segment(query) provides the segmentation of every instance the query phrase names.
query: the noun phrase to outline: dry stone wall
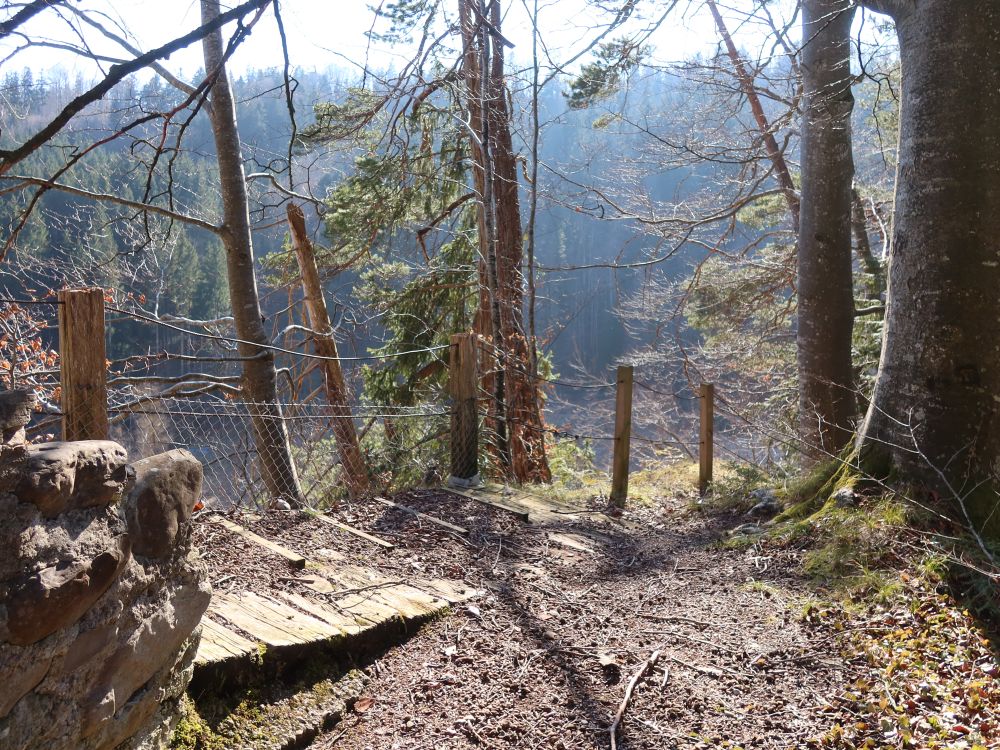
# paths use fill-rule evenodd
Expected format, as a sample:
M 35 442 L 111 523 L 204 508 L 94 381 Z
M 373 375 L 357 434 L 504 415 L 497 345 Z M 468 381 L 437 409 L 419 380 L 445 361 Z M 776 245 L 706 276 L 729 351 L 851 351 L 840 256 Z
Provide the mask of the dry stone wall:
M 201 491 L 202 467 L 188 451 L 177 450 L 129 464 L 123 447 L 107 440 L 29 445 L 23 432 L 31 414 L 34 398 L 28 391 L 0 391 L 0 722 L 0 748 L 6 750 L 136 750 L 162 747 L 168 736 L 177 705 L 189 681 L 200 634 L 199 623 L 211 597 L 203 568 L 190 544 L 190 516 Z

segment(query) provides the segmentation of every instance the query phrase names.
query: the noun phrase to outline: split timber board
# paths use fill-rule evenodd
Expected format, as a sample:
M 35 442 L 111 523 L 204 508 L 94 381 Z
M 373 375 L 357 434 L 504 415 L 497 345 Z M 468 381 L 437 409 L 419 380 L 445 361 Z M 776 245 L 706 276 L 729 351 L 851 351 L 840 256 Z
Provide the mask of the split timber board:
M 552 543 L 578 551 L 594 554 L 595 550 L 591 542 L 588 538 L 578 534 L 549 532 L 547 535 L 548 540 Z
M 288 560 L 294 568 L 303 569 L 307 562 L 306 558 L 239 525 L 221 516 L 212 516 L 210 520 L 231 532 L 268 550 Z
M 277 603 L 251 592 L 242 592 L 239 596 L 221 593 L 215 595 L 209 612 L 220 616 L 268 647 L 290 646 L 315 641 L 324 641 L 342 635 L 342 631 L 282 604 Z
M 531 523 L 530 510 L 523 505 L 506 497 L 490 492 L 470 490 L 462 490 L 445 486 L 441 488 L 447 492 L 508 512 L 516 516 L 526 523 Z
M 461 490 L 449 487 L 442 487 L 445 491 L 515 514 L 527 523 L 567 521 L 579 520 L 580 509 L 574 509 L 559 503 L 550 502 L 524 492 L 518 492 L 508 495 L 489 489 L 477 489 Z
M 490 487 L 466 490 L 447 487 L 441 487 L 447 492 L 516 514 L 529 523 L 570 524 L 581 520 L 582 516 L 603 516 L 600 512 L 577 508 L 565 503 L 542 498 L 532 493 L 521 491 L 508 491 L 502 495 L 503 490 Z M 550 543 L 581 552 L 592 554 L 596 552 L 595 544 L 607 544 L 613 541 L 612 536 L 588 529 L 579 531 L 549 532 L 545 535 Z M 614 523 L 626 526 L 621 520 Z
M 522 490 L 504 490 L 498 487 L 484 487 L 473 489 L 458 489 L 444 486 L 440 488 L 451 493 L 511 512 L 522 517 L 526 515 L 529 523 L 576 523 L 586 518 L 601 525 L 617 527 L 625 529 L 640 528 L 636 523 L 625 519 L 612 519 L 602 511 L 576 507 L 564 502 L 540 497 L 533 493 Z M 605 543 L 611 540 L 610 536 L 591 530 L 577 532 L 594 541 Z
M 206 616 L 202 619 L 203 630 L 197 654 L 197 661 L 204 663 L 220 662 L 232 659 L 238 659 L 257 651 L 257 645 Z
M 321 513 L 312 513 L 310 516 L 348 533 L 384 548 L 388 549 L 392 549 L 395 545 L 387 541 L 376 536 L 350 526 Z
M 408 507 L 400 505 L 392 501 L 376 496 L 375 501 L 385 506 L 417 517 L 430 523 L 434 524 L 463 536 L 469 536 L 469 530 L 462 527 Z

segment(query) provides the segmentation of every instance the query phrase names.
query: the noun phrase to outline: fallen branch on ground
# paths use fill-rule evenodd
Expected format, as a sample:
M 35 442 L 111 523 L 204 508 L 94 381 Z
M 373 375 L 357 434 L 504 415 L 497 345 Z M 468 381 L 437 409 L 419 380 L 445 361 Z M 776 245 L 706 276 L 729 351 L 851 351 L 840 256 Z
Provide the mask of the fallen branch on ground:
M 658 648 L 651 655 L 641 666 L 633 676 L 627 687 L 621 704 L 609 729 L 610 740 L 611 744 L 611 750 L 617 750 L 617 732 L 626 711 L 630 703 L 634 691 L 637 685 L 649 669 L 654 666 L 659 658 L 661 652 Z

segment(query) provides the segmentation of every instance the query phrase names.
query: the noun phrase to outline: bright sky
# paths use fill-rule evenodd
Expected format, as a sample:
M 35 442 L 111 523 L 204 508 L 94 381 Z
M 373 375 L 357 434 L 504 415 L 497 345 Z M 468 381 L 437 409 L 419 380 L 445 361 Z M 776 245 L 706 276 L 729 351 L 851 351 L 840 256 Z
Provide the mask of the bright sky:
M 333 66 L 347 71 L 368 61 L 374 69 L 400 68 L 413 52 L 413 45 L 369 44 L 366 34 L 374 21 L 370 5 L 389 0 L 280 0 L 293 67 L 322 70 Z M 94 18 L 112 19 L 129 31 L 133 43 L 145 52 L 200 26 L 200 0 L 74 0 L 71 6 L 90 12 Z M 560 64 L 580 52 L 612 15 L 600 11 L 594 6 L 620 7 L 620 0 L 538 0 L 541 38 L 553 61 Z M 675 9 L 648 39 L 658 62 L 670 62 L 717 51 L 719 42 L 717 31 L 703 0 L 677 0 Z M 81 37 L 97 52 L 122 57 L 122 50 L 64 10 L 49 9 L 20 29 L 34 39 L 47 39 L 79 45 Z M 229 67 L 232 72 L 281 66 L 281 46 L 274 15 L 269 9 L 249 37 L 238 49 Z M 500 0 L 504 15 L 502 31 L 514 44 L 510 68 L 529 65 L 531 57 L 531 29 L 528 7 L 537 0 Z M 60 66 L 72 74 L 80 70 L 88 77 L 100 74 L 93 62 L 59 50 L 38 47 L 26 49 L 4 65 L 7 69 L 29 67 L 39 70 Z M 758 48 L 765 33 L 760 24 L 748 23 L 737 9 L 749 5 L 748 0 L 719 0 L 719 4 L 737 41 L 748 49 Z M 635 33 L 650 25 L 674 0 L 642 0 L 630 24 L 616 31 L 608 38 Z M 201 45 L 196 44 L 173 55 L 166 65 L 171 71 L 190 77 L 202 66 Z M 778 23 L 787 18 L 795 0 L 780 0 L 768 6 Z M 7 54 L 14 43 L 24 42 L 14 35 L 0 45 L 0 53 Z M 457 4 L 455 0 L 444 0 L 444 6 L 453 19 Z M 237 0 L 223 0 L 223 10 L 238 5 Z M 870 23 L 863 36 L 877 36 Z M 793 40 L 798 34 L 797 23 L 789 30 Z M 587 61 L 586 55 L 573 68 Z
M 410 48 L 389 48 L 379 44 L 369 48 L 365 33 L 372 25 L 371 0 L 283 0 L 281 7 L 289 41 L 293 65 L 304 68 L 351 67 L 351 62 L 362 63 L 368 54 L 374 68 L 399 67 L 406 59 Z M 200 7 L 198 0 L 83 0 L 73 5 L 105 13 L 130 31 L 143 50 L 154 48 L 199 25 Z M 557 62 L 567 59 L 594 34 L 593 27 L 610 17 L 588 7 L 585 0 L 540 0 L 540 27 L 546 45 Z M 692 11 L 675 15 L 650 40 L 663 58 L 674 60 L 714 49 L 717 39 L 710 16 L 702 9 L 701 2 L 691 2 Z M 273 14 L 268 12 L 233 58 L 232 71 L 277 66 L 282 62 L 280 43 Z M 511 54 L 515 62 L 528 63 L 531 51 L 531 30 L 525 5 L 535 0 L 501 0 L 505 15 L 502 32 L 517 45 Z M 49 49 L 26 49 L 6 66 L 42 69 L 59 65 L 69 70 L 97 74 L 94 66 L 69 54 Z M 22 29 L 32 36 L 79 43 L 75 29 L 48 10 Z M 168 68 L 190 74 L 201 66 L 201 45 L 195 45 L 171 57 Z M 96 51 L 118 56 L 121 51 L 89 29 L 85 36 Z M 235 0 L 228 0 L 222 7 L 236 6 Z M 650 16 L 642 16 L 639 23 L 648 22 Z M 11 49 L 6 43 L 0 49 Z

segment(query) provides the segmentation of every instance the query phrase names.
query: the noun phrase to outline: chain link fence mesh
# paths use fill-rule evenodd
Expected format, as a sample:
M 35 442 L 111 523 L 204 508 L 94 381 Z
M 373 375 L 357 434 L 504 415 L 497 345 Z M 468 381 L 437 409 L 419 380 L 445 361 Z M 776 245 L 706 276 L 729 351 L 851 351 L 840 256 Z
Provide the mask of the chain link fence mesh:
M 279 428 L 283 421 L 305 503 L 312 508 L 328 507 L 345 497 L 345 471 L 369 474 L 373 491 L 388 491 L 405 483 L 438 482 L 443 449 L 447 444 L 447 412 L 441 408 L 371 406 L 358 408 L 351 414 L 361 439 L 361 466 L 344 467 L 332 432 L 333 409 L 323 404 L 280 404 L 282 419 L 275 432 L 260 443 L 284 440 Z M 204 494 L 206 505 L 223 508 L 265 508 L 273 502 L 261 478 L 258 444 L 253 435 L 253 405 L 236 398 L 161 398 L 146 403 L 111 406 L 112 438 L 123 445 L 134 460 L 177 448 L 187 448 L 204 466 Z

